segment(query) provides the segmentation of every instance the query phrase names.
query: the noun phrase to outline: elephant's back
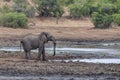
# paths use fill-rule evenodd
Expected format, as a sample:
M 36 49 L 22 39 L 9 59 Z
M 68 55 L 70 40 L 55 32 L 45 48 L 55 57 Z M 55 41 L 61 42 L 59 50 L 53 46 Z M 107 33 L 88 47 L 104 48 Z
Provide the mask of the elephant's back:
M 29 36 L 25 36 L 22 40 L 24 45 L 28 47 L 28 46 L 33 49 L 34 49 L 38 48 L 39 42 L 38 44 L 39 40 L 38 42 L 38 36 L 32 35 L 27 35 Z
M 38 38 L 38 36 L 34 35 L 29 35 L 25 36 L 21 39 L 24 41 L 28 40 L 26 41 L 30 40 L 28 41 L 33 40 L 34 40 Z

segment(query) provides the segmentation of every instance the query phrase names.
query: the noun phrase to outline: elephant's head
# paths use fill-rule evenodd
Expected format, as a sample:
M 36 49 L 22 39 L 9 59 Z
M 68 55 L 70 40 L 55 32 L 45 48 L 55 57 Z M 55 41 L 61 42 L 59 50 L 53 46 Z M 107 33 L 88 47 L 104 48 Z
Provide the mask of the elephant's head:
M 56 45 L 56 41 L 55 37 L 46 32 L 42 32 L 40 36 L 41 37 L 41 41 L 42 39 L 45 43 L 49 41 L 53 41 L 54 47 L 54 52 L 53 56 L 55 56 L 55 51 Z

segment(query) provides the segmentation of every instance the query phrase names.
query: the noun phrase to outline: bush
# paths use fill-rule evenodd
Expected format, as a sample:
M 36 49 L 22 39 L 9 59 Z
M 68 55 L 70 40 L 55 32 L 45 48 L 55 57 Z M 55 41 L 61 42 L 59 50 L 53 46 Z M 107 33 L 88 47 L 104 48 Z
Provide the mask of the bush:
M 78 5 L 71 5 L 70 8 L 70 16 L 73 18 L 79 18 L 83 15 L 80 14 L 80 6 Z
M 41 16 L 42 16 L 49 17 L 47 16 L 54 17 L 61 17 L 64 11 L 62 7 L 60 5 L 57 0 L 39 0 L 38 9 L 40 17 Z
M 28 20 L 27 18 L 24 14 L 20 13 L 13 12 L 15 13 L 11 12 L 9 13 L 7 13 L 0 15 L 0 25 L 7 27 L 16 28 L 21 27 L 22 28 L 26 28 Z
M 65 5 L 67 5 L 67 6 L 72 4 L 75 3 L 75 0 L 65 0 Z
M 93 12 L 98 12 L 99 6 L 98 4 L 100 3 L 97 1 L 93 1 L 92 0 L 88 1 L 88 4 L 87 4 L 90 10 L 90 14 L 88 15 L 92 15 Z
M 93 23 L 95 26 L 95 28 L 101 28 L 102 29 L 109 28 L 112 22 L 112 19 L 110 15 L 104 14 L 100 14 L 96 12 L 95 11 L 92 15 L 92 19 Z
M 9 2 L 12 0 L 5 0 L 3 1 Z
M 25 11 L 26 16 L 30 18 L 34 17 L 35 15 L 35 8 L 33 7 L 28 7 Z
M 113 14 L 112 18 L 113 16 L 113 22 L 119 26 L 120 26 L 120 14 Z
M 86 5 L 81 5 L 78 3 L 79 4 L 74 4 L 69 7 L 70 9 L 70 16 L 73 18 L 80 18 L 84 16 L 89 16 L 90 12 L 90 10 L 88 6 Z
M 107 14 L 111 15 L 118 12 L 117 6 L 113 4 L 108 3 L 101 5 L 101 7 L 99 8 L 99 12 L 103 14 Z
M 16 12 L 24 13 L 27 17 L 31 18 L 34 17 L 35 13 L 35 8 L 29 5 L 28 4 L 27 0 L 14 0 L 15 4 L 13 6 L 13 10 Z

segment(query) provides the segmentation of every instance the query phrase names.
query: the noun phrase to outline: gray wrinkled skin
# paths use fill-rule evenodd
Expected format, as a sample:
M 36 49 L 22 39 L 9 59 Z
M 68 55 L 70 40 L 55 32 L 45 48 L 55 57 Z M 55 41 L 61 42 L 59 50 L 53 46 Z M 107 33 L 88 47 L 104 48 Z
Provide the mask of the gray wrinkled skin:
M 45 44 L 49 41 L 53 41 L 54 47 L 54 52 L 53 56 L 55 56 L 55 52 L 56 42 L 54 37 L 48 33 L 47 32 L 43 32 L 39 35 L 33 35 L 31 34 L 26 36 L 22 38 L 21 43 L 22 46 L 24 50 L 25 54 L 25 58 L 27 59 L 31 59 L 31 55 L 30 54 L 31 50 L 39 48 L 38 51 L 39 49 L 38 54 L 38 59 L 41 59 L 41 54 L 42 56 L 42 60 L 46 60 L 45 57 Z

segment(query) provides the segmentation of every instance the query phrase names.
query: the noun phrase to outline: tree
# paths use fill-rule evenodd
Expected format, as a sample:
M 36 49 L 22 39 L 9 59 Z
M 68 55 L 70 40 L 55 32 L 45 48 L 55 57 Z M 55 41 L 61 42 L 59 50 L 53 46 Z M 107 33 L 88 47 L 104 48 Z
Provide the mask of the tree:
M 38 6 L 37 10 L 38 8 L 39 14 L 40 16 L 49 17 L 56 17 L 57 19 L 57 24 L 59 19 L 61 16 L 62 18 L 62 16 L 64 12 L 63 8 L 61 7 L 57 0 L 39 0 Z

